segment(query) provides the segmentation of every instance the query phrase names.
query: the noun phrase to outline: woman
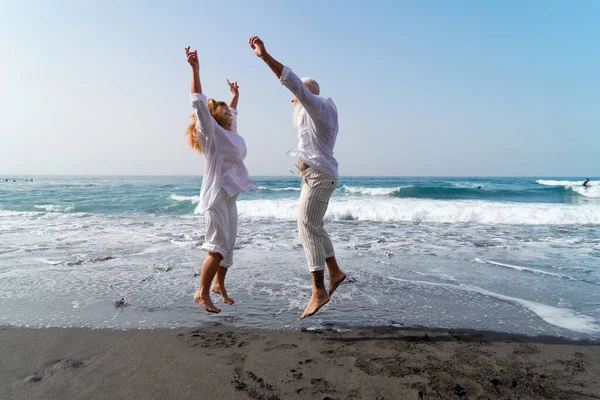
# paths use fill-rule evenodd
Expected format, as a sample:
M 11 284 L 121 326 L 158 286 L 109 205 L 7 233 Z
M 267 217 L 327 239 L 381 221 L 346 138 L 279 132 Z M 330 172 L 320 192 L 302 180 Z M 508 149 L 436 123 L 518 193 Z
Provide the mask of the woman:
M 193 299 L 207 311 L 217 313 L 222 311 L 214 305 L 210 297 L 210 288 L 216 274 L 216 278 L 211 290 L 219 295 L 225 304 L 234 304 L 234 300 L 228 296 L 225 286 L 225 276 L 233 261 L 233 253 L 237 232 L 237 214 L 236 199 L 240 193 L 256 187 L 250 180 L 247 169 L 242 162 L 247 153 L 245 141 L 237 132 L 237 125 L 236 121 L 239 90 L 237 83 L 227 81 L 233 96 L 229 104 L 207 98 L 202 92 L 197 51 L 191 51 L 189 46 L 185 49 L 188 62 L 192 68 L 191 103 L 194 110 L 192 121 L 186 132 L 190 146 L 205 156 L 205 168 L 200 196 L 200 212 L 204 213 L 207 231 L 202 249 L 209 252 L 202 265 L 199 288 Z

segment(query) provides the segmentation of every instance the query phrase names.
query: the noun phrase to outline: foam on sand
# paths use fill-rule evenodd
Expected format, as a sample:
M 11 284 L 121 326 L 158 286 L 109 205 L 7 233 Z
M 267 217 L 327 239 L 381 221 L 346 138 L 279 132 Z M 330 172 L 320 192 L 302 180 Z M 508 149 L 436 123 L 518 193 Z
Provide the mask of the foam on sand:
M 536 302 L 495 293 L 479 287 L 470 285 L 460 284 L 455 285 L 443 283 L 438 283 L 423 281 L 415 281 L 392 277 L 388 277 L 389 279 L 410 284 L 440 286 L 460 290 L 476 293 L 521 306 L 529 310 L 550 324 L 573 331 L 583 333 L 592 334 L 600 332 L 600 327 L 592 317 L 585 315 L 576 313 L 572 310 L 565 308 L 556 307 Z

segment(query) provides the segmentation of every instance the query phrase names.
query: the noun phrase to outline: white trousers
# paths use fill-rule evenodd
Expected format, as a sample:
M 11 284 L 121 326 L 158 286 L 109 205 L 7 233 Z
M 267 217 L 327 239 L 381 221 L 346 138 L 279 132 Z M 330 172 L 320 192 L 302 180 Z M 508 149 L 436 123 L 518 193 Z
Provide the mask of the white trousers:
M 204 213 L 206 228 L 205 242 L 202 246 L 202 250 L 209 252 L 218 253 L 222 256 L 221 266 L 228 268 L 233 265 L 233 252 L 236 240 L 238 225 L 237 205 L 236 204 L 237 196 L 231 197 L 224 189 L 220 189 L 213 204 Z
M 302 178 L 300 201 L 298 219 L 298 230 L 300 239 L 303 246 L 310 272 L 314 272 L 324 270 L 326 265 L 326 258 L 334 256 L 334 249 L 331 241 L 327 233 L 324 228 L 324 223 L 323 219 L 327 210 L 330 199 L 337 186 L 337 178 L 323 172 L 315 170 L 312 168 L 307 168 L 302 173 Z

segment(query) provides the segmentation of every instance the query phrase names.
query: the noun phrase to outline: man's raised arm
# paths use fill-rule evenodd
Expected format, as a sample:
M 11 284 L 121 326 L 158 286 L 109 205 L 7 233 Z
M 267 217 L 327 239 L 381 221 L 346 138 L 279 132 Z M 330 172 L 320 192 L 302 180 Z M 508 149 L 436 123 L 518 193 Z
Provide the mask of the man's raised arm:
M 258 36 L 254 36 L 249 39 L 249 43 L 255 54 L 266 63 L 277 77 L 296 97 L 300 103 L 304 107 L 311 117 L 315 118 L 319 116 L 320 107 L 322 103 L 320 98 L 309 90 L 298 76 L 293 73 L 289 67 L 285 66 L 274 58 L 268 53 L 262 40 Z
M 263 42 L 258 36 L 254 36 L 249 39 L 249 43 L 255 54 L 265 62 L 280 80 L 284 69 L 284 65 L 276 60 L 267 52 Z

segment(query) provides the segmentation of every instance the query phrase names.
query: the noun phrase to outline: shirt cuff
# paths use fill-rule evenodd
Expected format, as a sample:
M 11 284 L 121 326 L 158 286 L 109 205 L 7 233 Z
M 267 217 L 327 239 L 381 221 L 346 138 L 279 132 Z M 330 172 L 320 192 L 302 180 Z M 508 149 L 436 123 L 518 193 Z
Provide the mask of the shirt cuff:
M 192 93 L 194 94 L 190 94 L 190 100 L 192 103 L 200 101 L 206 103 L 207 101 L 207 96 L 203 94 L 199 93 Z
M 282 83 L 283 84 L 285 80 L 286 80 L 288 76 L 292 71 L 289 67 L 284 65 L 283 68 L 283 70 L 280 79 L 280 83 Z
M 229 109 L 233 116 L 237 116 L 238 112 L 237 109 L 230 107 L 229 108 Z

